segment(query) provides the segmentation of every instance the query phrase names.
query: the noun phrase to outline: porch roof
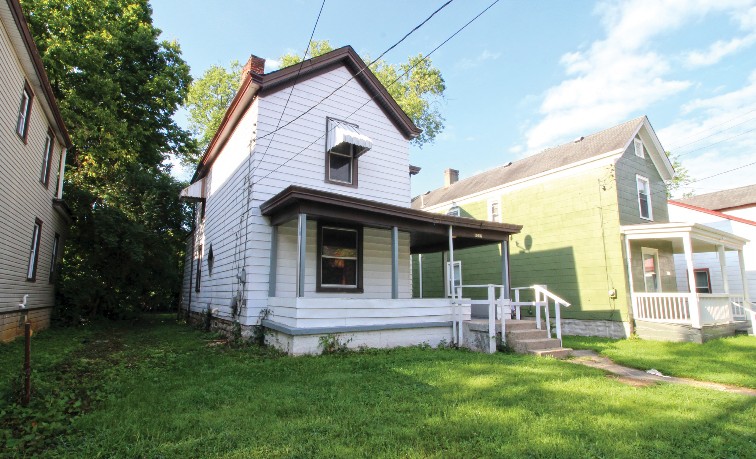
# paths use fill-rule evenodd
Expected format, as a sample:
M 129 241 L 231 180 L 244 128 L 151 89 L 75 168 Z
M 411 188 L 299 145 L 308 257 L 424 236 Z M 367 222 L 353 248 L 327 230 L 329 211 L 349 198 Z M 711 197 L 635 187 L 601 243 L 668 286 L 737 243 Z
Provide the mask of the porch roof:
M 697 223 L 672 223 L 641 224 L 620 226 L 620 231 L 629 240 L 664 240 L 672 243 L 674 253 L 684 253 L 682 238 L 690 236 L 693 252 L 699 253 L 708 252 L 717 252 L 717 245 L 721 245 L 727 250 L 742 250 L 748 240 L 730 233 Z
M 262 215 L 269 217 L 272 225 L 279 225 L 296 218 L 298 214 L 305 214 L 311 219 L 361 224 L 366 226 L 384 228 L 396 227 L 410 233 L 410 253 L 427 253 L 448 250 L 448 230 L 451 226 L 455 249 L 471 247 L 501 242 L 507 240 L 510 235 L 520 232 L 522 225 L 493 222 L 433 213 L 339 194 L 291 185 L 261 205 Z

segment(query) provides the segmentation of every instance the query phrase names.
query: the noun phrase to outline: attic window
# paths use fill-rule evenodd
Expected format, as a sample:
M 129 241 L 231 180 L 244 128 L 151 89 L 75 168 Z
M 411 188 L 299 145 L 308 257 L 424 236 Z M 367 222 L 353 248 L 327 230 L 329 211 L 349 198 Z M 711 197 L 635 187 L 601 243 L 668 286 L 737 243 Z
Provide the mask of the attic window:
M 640 158 L 645 158 L 644 154 L 643 143 L 640 139 L 636 138 L 634 140 L 634 149 L 635 155 L 639 157 Z
M 461 215 L 459 206 L 454 205 L 454 206 L 450 208 L 447 212 L 447 215 L 459 217 Z
M 325 180 L 330 183 L 357 187 L 357 161 L 360 156 L 372 148 L 372 140 L 358 131 L 358 126 L 350 123 L 329 118 L 327 118 Z

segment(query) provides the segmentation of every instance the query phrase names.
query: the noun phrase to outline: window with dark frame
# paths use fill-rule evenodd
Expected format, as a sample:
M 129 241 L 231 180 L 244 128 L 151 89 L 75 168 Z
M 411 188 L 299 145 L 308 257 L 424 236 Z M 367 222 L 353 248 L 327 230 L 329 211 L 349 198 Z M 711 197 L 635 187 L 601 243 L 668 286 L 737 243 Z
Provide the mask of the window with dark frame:
M 326 117 L 325 168 L 325 182 L 333 184 L 358 188 L 358 169 L 359 157 L 372 148 L 372 141 L 366 136 L 359 132 L 359 125 L 332 118 Z
M 50 283 L 54 282 L 56 276 L 57 270 L 57 263 L 59 247 L 60 239 L 60 235 L 57 233 L 55 233 L 53 241 L 51 260 L 49 278 Z
M 200 292 L 201 276 L 201 268 L 202 260 L 203 246 L 200 244 L 198 248 L 196 269 L 195 292 Z
M 19 107 L 18 117 L 17 118 L 16 131 L 17 135 L 26 143 L 29 125 L 33 97 L 33 93 L 27 81 L 25 82 Z
M 702 293 L 707 294 L 712 292 L 710 277 L 710 272 L 708 268 L 698 268 L 694 270 L 694 276 L 696 285 L 695 289 L 695 293 Z
M 30 254 L 27 269 L 27 280 L 32 282 L 36 281 L 36 276 L 39 254 L 40 243 L 41 235 L 42 221 L 38 219 L 35 219 L 30 250 Z
M 362 229 L 358 227 L 345 227 L 327 224 L 323 225 L 319 224 L 318 229 L 318 256 L 317 291 L 336 291 L 362 293 Z
M 48 131 L 45 141 L 45 144 L 43 156 L 43 160 L 40 178 L 40 182 L 47 187 L 49 183 L 49 178 L 53 152 L 54 148 L 54 138 L 51 131 Z
M 214 265 L 214 256 L 212 244 L 210 244 L 207 257 L 208 271 L 209 275 L 212 276 L 212 273 Z
M 354 147 L 350 144 L 344 143 L 339 146 L 332 149 L 328 152 L 327 165 L 327 180 L 331 182 L 338 182 L 343 184 L 354 185 L 356 170 L 355 166 L 356 160 L 354 153 Z

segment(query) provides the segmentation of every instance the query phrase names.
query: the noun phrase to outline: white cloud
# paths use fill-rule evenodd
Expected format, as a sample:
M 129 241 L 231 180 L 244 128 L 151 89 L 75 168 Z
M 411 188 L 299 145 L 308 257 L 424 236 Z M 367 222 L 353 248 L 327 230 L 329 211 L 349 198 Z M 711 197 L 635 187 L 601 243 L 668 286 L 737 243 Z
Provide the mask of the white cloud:
M 727 41 L 723 40 L 719 40 L 711 44 L 707 50 L 703 51 L 694 51 L 688 52 L 685 56 L 686 65 L 693 67 L 707 66 L 715 64 L 728 55 L 735 53 L 756 43 L 756 32 L 743 37 L 735 38 Z
M 501 53 L 494 52 L 487 50 L 483 50 L 480 54 L 474 57 L 470 58 L 466 58 L 462 59 L 456 63 L 456 67 L 463 70 L 468 70 L 479 66 L 487 61 L 493 60 L 497 60 L 501 55 Z
M 652 49 L 663 36 L 714 11 L 750 11 L 753 0 L 635 0 L 631 1 L 607 1 L 600 3 L 596 9 L 606 33 L 605 37 L 592 43 L 587 49 L 564 54 L 560 61 L 568 78 L 545 91 L 539 111 L 543 118 L 526 132 L 526 144 L 531 153 L 561 141 L 608 127 L 643 112 L 651 105 L 692 86 L 693 82 L 675 77 L 669 58 Z M 716 50 L 721 54 L 735 45 Z M 751 21 L 739 19 L 741 24 Z
M 265 71 L 266 73 L 274 71 L 280 69 L 281 65 L 281 61 L 276 59 L 269 58 L 265 60 Z

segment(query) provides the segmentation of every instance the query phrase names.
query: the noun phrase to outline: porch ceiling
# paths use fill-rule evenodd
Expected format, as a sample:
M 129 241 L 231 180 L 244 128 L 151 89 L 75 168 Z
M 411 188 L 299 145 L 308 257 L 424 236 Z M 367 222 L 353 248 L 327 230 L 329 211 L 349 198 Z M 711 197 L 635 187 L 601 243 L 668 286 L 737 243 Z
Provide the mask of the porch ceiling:
M 692 249 L 694 253 L 717 252 L 717 245 L 721 245 L 727 250 L 735 251 L 743 249 L 748 240 L 730 233 L 697 223 L 658 223 L 620 226 L 620 231 L 630 241 L 655 240 L 663 240 L 672 243 L 673 253 L 684 253 L 683 243 L 682 239 L 689 236 L 691 240 Z
M 300 214 L 306 214 L 309 219 L 358 224 L 371 227 L 388 228 L 395 226 L 400 230 L 410 233 L 410 253 L 429 253 L 448 249 L 448 227 L 452 227 L 455 249 L 498 243 L 507 239 L 512 234 L 520 233 L 521 225 L 507 224 L 439 214 L 352 197 L 339 194 L 295 186 L 291 185 L 261 205 L 262 216 L 269 217 L 272 225 L 279 225 L 295 218 Z

